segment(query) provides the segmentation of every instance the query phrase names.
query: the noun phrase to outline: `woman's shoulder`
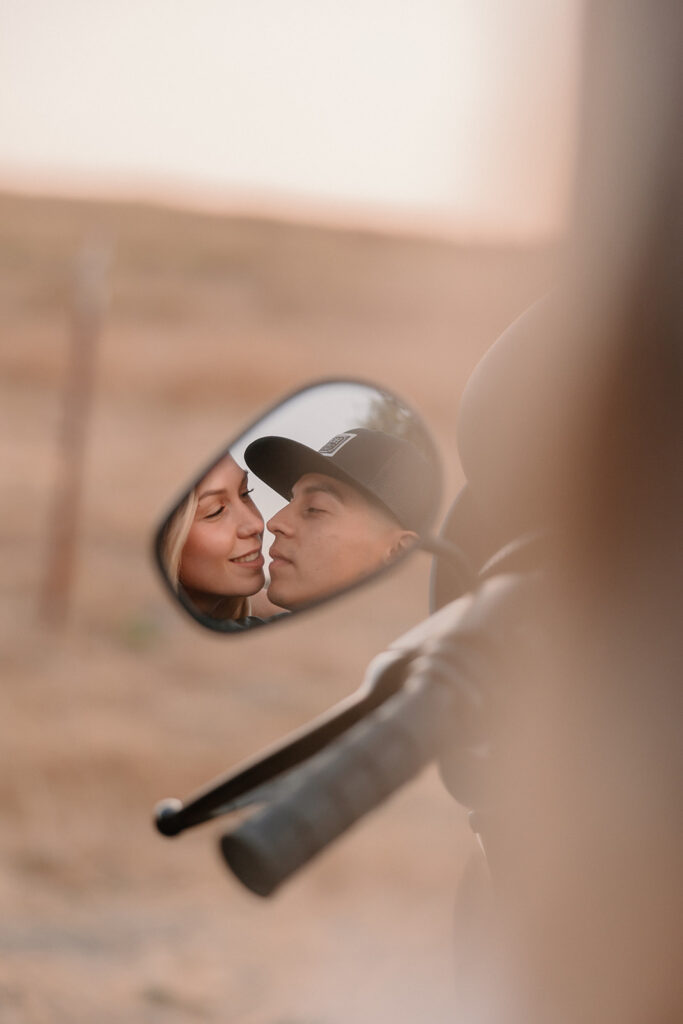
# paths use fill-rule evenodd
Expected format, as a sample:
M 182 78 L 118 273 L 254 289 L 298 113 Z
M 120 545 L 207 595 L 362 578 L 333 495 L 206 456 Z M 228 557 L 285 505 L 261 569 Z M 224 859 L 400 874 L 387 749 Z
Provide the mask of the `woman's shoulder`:
M 279 612 L 278 614 L 268 617 L 249 616 L 238 619 L 214 620 L 213 628 L 223 632 L 239 632 L 271 623 L 288 615 L 288 612 Z
M 238 619 L 232 619 L 214 620 L 213 628 L 222 632 L 239 632 L 257 627 L 265 624 L 269 620 L 255 616 L 248 616 Z

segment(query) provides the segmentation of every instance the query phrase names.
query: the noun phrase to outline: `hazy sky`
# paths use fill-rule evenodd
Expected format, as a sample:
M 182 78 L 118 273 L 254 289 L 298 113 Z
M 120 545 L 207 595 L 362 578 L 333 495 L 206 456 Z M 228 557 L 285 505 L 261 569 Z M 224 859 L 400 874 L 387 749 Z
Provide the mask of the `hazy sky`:
M 561 222 L 572 153 L 580 20 L 580 0 L 276 0 L 4 0 L 0 9 L 0 185 L 122 193 L 230 205 L 272 206 L 290 199 L 337 211 L 364 209 L 438 218 L 467 233 L 501 236 L 542 233 Z

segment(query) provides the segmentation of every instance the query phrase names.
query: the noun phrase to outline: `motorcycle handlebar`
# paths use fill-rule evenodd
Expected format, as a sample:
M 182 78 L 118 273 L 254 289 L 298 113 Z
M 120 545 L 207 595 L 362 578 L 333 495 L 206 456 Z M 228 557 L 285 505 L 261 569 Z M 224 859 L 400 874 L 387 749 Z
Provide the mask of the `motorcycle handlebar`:
M 456 753 L 458 782 L 470 792 L 463 802 L 486 800 L 485 788 L 475 786 L 483 762 L 491 758 L 488 721 L 491 713 L 491 685 L 500 673 L 512 643 L 528 643 L 538 577 L 509 574 L 486 581 L 475 595 L 466 595 L 438 612 L 395 642 L 404 682 L 400 688 L 333 742 L 281 777 L 274 799 L 221 840 L 221 852 L 229 868 L 244 885 L 258 895 L 267 896 L 364 815 L 414 777 L 431 760 Z M 382 672 L 383 660 L 378 668 L 371 666 L 371 678 Z
M 331 747 L 324 749 L 290 774 L 276 803 L 267 806 L 221 839 L 221 852 L 230 869 L 245 886 L 258 895 L 267 896 L 353 824 L 416 775 L 436 754 L 454 703 L 452 689 L 417 671 L 408 680 L 405 687 L 351 729 Z

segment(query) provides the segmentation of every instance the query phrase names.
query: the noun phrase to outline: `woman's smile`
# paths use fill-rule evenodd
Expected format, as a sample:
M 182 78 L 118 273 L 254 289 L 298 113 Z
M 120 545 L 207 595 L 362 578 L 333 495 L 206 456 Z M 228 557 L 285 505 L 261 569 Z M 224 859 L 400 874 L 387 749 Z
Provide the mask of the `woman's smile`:
M 262 568 L 264 561 L 260 548 L 252 551 L 244 555 L 229 559 L 234 564 L 247 566 L 252 569 Z

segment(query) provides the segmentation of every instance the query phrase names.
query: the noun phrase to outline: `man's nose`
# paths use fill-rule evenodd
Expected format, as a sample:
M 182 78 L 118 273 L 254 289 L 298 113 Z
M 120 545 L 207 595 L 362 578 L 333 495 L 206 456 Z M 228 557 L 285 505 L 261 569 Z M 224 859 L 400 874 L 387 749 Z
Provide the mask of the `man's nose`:
M 292 534 L 291 525 L 287 512 L 288 506 L 284 506 L 284 508 L 278 511 L 267 523 L 267 529 L 272 533 Z

